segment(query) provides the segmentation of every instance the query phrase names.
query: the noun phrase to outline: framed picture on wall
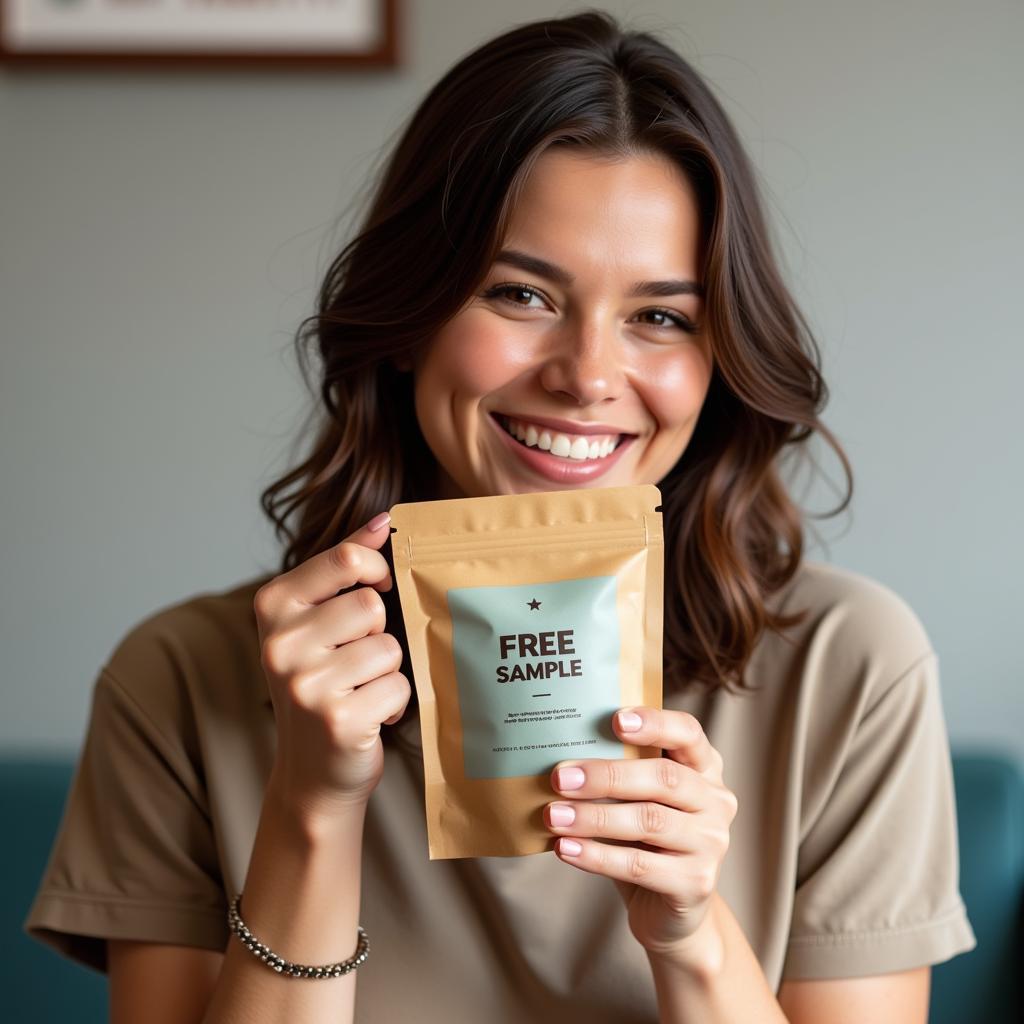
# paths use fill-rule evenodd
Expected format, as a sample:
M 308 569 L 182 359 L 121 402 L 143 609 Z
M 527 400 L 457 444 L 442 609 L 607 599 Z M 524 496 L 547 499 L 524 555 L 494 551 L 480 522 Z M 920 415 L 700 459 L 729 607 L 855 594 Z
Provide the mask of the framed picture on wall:
M 277 65 L 330 67 L 389 66 L 397 64 L 397 28 L 399 0 L 0 0 L 0 60 L 9 64 L 31 63 L 168 65 L 173 64 Z

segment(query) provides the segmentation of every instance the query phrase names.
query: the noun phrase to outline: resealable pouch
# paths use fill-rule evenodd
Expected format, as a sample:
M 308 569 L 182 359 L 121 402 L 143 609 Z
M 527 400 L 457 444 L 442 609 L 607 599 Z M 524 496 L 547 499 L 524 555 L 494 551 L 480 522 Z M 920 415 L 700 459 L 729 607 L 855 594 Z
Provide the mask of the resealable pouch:
M 612 729 L 612 714 L 621 707 L 662 705 L 663 539 L 658 487 L 647 484 L 403 503 L 391 507 L 392 553 L 420 713 L 429 859 L 521 855 L 552 850 L 555 837 L 543 822 L 543 808 L 558 796 L 549 781 L 557 762 L 595 758 L 659 757 L 661 749 L 621 743 Z

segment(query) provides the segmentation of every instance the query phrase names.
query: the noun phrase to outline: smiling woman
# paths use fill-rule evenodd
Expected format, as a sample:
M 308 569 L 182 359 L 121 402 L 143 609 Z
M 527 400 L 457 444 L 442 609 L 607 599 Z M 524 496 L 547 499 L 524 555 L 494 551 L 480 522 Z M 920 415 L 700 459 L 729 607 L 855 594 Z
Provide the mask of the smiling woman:
M 316 397 L 308 456 L 261 495 L 283 545 L 279 571 L 163 609 L 131 630 L 98 674 L 89 734 L 60 834 L 27 924 L 34 936 L 110 975 L 115 1020 L 165 1021 L 354 1020 L 378 1021 L 765 1021 L 924 1024 L 930 967 L 975 945 L 958 889 L 955 805 L 935 653 L 920 620 L 900 597 L 874 580 L 804 558 L 804 516 L 782 485 L 782 460 L 818 435 L 850 466 L 820 417 L 827 396 L 816 345 L 779 272 L 752 164 L 708 83 L 664 42 L 594 11 L 517 26 L 464 57 L 426 94 L 374 184 L 364 224 L 327 270 L 315 311 L 296 335 L 301 363 Z M 569 506 L 580 488 L 635 484 L 660 487 L 665 541 L 664 705 L 627 708 L 604 723 L 606 739 L 662 751 L 662 757 L 581 758 L 526 781 L 542 798 L 554 856 L 427 859 L 422 734 L 385 527 L 394 504 L 552 490 Z M 432 740 L 454 743 L 443 721 Z M 460 530 L 446 519 L 439 544 Z

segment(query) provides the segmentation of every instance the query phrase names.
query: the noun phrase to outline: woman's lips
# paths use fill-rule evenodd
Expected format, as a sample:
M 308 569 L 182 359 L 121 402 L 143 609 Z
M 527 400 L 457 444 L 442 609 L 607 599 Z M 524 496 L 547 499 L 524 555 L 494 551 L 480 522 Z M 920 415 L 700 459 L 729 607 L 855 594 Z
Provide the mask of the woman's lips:
M 552 455 L 538 448 L 525 446 L 507 432 L 492 413 L 489 418 L 504 444 L 523 465 L 545 479 L 557 483 L 575 483 L 589 481 L 603 476 L 617 462 L 621 455 L 636 439 L 632 436 L 624 436 L 613 451 L 604 458 L 577 460 Z

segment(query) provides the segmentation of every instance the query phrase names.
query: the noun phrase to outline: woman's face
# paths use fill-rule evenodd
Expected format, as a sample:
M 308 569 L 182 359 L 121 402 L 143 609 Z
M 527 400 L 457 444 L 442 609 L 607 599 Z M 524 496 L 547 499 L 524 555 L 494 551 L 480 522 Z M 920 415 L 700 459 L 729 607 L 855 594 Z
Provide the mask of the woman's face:
M 554 147 L 542 155 L 528 179 L 499 255 L 480 289 L 422 350 L 414 365 L 416 411 L 420 427 L 439 464 L 438 497 L 460 497 L 660 482 L 686 449 L 710 383 L 712 362 L 698 277 L 699 221 L 695 195 L 684 174 L 666 158 L 654 154 L 610 160 Z

